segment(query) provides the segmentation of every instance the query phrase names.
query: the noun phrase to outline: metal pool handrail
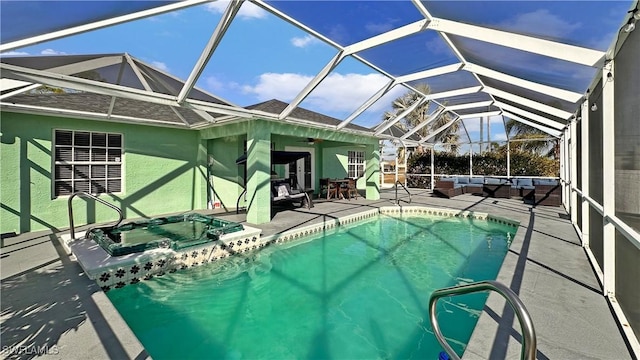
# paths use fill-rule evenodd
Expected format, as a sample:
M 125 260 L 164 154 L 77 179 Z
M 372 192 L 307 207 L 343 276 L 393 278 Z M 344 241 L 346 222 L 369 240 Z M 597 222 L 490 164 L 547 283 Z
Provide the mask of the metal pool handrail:
M 395 204 L 398 205 L 399 205 L 400 200 L 398 198 L 398 184 L 402 187 L 409 196 L 409 201 L 406 203 L 411 203 L 411 194 L 407 188 L 398 180 L 395 184 Z
M 239 203 L 243 195 L 246 193 L 247 189 L 245 187 L 242 192 L 238 198 L 236 204 L 236 214 L 239 214 Z
M 119 220 L 112 226 L 116 227 L 123 221 L 124 217 L 121 209 L 112 204 L 89 193 L 80 191 L 73 194 L 69 197 L 68 202 L 68 209 L 70 229 L 70 234 L 72 239 L 75 239 L 75 229 L 74 225 L 73 214 L 72 201 L 74 197 L 78 196 L 92 199 L 117 211 L 119 216 Z
M 429 301 L 429 306 L 430 320 L 435 336 L 441 345 L 453 360 L 461 360 L 449 345 L 443 335 L 439 327 L 436 314 L 436 306 L 437 302 L 441 297 L 453 295 L 459 295 L 472 293 L 489 290 L 495 291 L 504 297 L 513 309 L 520 323 L 522 331 L 522 342 L 521 359 L 535 360 L 536 356 L 536 345 L 537 341 L 532 320 L 522 301 L 519 298 L 512 290 L 503 284 L 495 281 L 483 281 L 473 283 L 435 290 L 432 294 Z

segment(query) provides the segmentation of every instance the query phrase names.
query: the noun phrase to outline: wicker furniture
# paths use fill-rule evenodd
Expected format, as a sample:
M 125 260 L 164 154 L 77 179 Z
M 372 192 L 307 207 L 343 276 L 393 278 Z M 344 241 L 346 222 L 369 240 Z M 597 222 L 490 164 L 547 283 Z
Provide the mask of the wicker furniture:
M 482 191 L 484 196 L 496 198 L 511 198 L 511 182 L 506 179 L 496 178 L 486 178 L 483 187 Z
M 454 181 L 450 180 L 438 180 L 434 189 L 433 192 L 438 195 L 449 198 L 459 195 L 463 194 L 464 185 L 458 184 Z
M 562 190 L 559 184 L 554 185 L 550 184 L 539 184 L 535 186 L 535 190 L 534 196 L 536 205 L 553 206 L 560 206 L 562 203 Z

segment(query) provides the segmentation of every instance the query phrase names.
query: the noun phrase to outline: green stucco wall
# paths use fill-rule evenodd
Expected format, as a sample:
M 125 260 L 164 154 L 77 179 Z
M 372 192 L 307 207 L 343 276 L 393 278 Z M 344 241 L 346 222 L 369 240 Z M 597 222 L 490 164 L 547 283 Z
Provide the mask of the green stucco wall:
M 259 120 L 239 122 L 198 131 L 48 116 L 3 112 L 0 121 L 1 138 L 0 151 L 1 158 L 0 167 L 0 233 L 20 233 L 48 229 L 60 229 L 68 227 L 67 196 L 53 198 L 51 174 L 53 163 L 51 156 L 53 133 L 55 129 L 121 133 L 123 137 L 123 192 L 114 194 L 104 194 L 100 197 L 123 209 L 126 218 L 151 217 L 165 214 L 206 208 L 209 195 L 219 201 L 222 208 L 232 212 L 236 207 L 236 203 L 243 190 L 244 181 L 244 168 L 235 164 L 235 160 L 243 153 L 243 144 L 248 134 L 254 134 L 264 142 L 270 140 L 278 151 L 290 146 L 315 149 L 314 189 L 319 190 L 319 177 L 345 177 L 347 173 L 347 151 L 352 150 L 366 150 L 367 168 L 378 169 L 377 158 L 372 151 L 377 148 L 377 138 L 313 128 L 297 125 Z M 74 199 L 75 224 L 108 222 L 118 218 L 113 210 L 91 201 Z M 251 218 L 256 224 L 267 221 L 271 218 L 262 214 L 270 211 L 265 193 L 256 198 L 254 188 L 248 195 L 261 201 Z M 366 189 L 367 198 L 378 199 L 377 187 L 373 187 L 364 179 L 359 179 L 358 189 Z M 319 138 L 322 142 L 310 145 L 300 140 L 308 137 Z M 275 170 L 282 177 L 286 176 L 284 166 L 276 166 Z M 244 207 L 249 205 L 242 196 L 239 206 Z M 255 184 L 259 185 L 264 181 L 256 178 Z M 264 192 L 269 188 L 259 186 Z
M 347 158 L 349 150 L 364 151 L 366 158 L 366 168 L 375 174 L 359 179 L 357 188 L 366 189 L 367 199 L 379 199 L 379 168 L 378 139 L 361 135 L 307 127 L 299 125 L 261 120 L 253 120 L 249 122 L 237 122 L 200 130 L 201 139 L 208 139 L 210 179 L 212 190 L 223 209 L 228 210 L 235 209 L 237 205 L 248 209 L 247 220 L 251 223 L 262 223 L 270 220 L 269 188 L 263 186 L 268 173 L 263 166 L 265 142 L 269 140 L 275 150 L 284 150 L 289 146 L 314 149 L 315 158 L 314 179 L 314 190 L 319 191 L 319 178 L 324 177 L 341 178 L 347 176 Z M 235 160 L 243 154 L 243 142 L 249 137 L 260 138 L 261 144 L 258 148 L 262 162 L 253 165 L 262 172 L 251 181 L 253 173 L 250 169 L 247 175 L 247 194 L 238 200 L 243 190 L 243 167 L 235 165 Z M 285 165 L 276 165 L 273 170 L 281 177 L 286 177 Z M 317 138 L 323 141 L 311 145 L 304 141 L 305 138 Z M 256 196 L 256 186 L 265 193 Z
M 367 199 L 374 200 L 379 199 L 379 154 L 377 144 L 374 145 L 370 144 L 363 146 L 357 146 L 353 145 L 334 147 L 327 147 L 322 150 L 323 157 L 322 168 L 322 177 L 335 178 L 343 178 L 347 176 L 348 172 L 348 151 L 359 151 L 365 153 L 365 169 L 366 175 L 358 179 L 357 184 L 357 189 L 365 189 Z
M 240 135 L 208 140 L 210 175 L 210 179 L 211 189 L 214 195 L 214 199 L 220 203 L 220 207 L 225 210 L 230 211 L 235 209 L 238 198 L 242 192 L 244 181 L 244 168 L 235 164 L 235 160 L 243 154 L 243 143 L 247 136 L 238 136 Z M 244 206 L 244 201 L 242 198 L 239 206 Z
M 127 218 L 150 217 L 162 214 L 206 208 L 207 195 L 206 184 L 207 143 L 199 138 L 199 132 L 186 130 L 55 117 L 2 112 L 0 122 L 1 140 L 0 149 L 1 160 L 0 167 L 0 229 L 1 233 L 14 232 L 19 233 L 47 229 L 58 229 L 68 227 L 67 196 L 53 199 L 51 174 L 53 163 L 51 157 L 53 130 L 60 129 L 122 133 L 123 137 L 123 192 L 111 195 L 104 194 L 99 197 L 122 208 Z M 118 217 L 112 210 L 93 202 L 75 198 L 74 203 L 75 224 L 114 221 Z

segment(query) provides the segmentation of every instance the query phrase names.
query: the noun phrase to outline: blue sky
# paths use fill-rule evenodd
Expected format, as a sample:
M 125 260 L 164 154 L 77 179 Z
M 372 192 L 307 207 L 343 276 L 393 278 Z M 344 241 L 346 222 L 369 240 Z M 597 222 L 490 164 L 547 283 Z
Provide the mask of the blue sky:
M 335 48 L 246 1 L 238 15 L 198 81 L 198 86 L 241 107 L 272 99 L 290 101 L 336 53 Z M 127 52 L 139 59 L 183 79 L 187 77 L 218 22 L 227 4 L 223 0 L 15 50 L 12 55 L 115 53 Z M 458 2 L 426 1 L 426 5 L 434 15 L 475 24 L 537 36 L 602 50 L 607 49 L 632 1 L 506 2 Z M 303 5 L 292 1 L 273 4 L 298 15 L 311 27 L 345 45 L 419 19 L 419 14 L 410 2 L 319 2 Z M 385 76 L 352 58 L 347 58 L 301 103 L 302 107 L 343 119 L 390 80 Z M 391 44 L 371 49 L 362 56 L 386 67 L 389 72 L 405 70 L 417 71 L 458 61 L 432 31 L 422 37 L 408 38 L 396 45 Z M 557 61 L 543 61 L 522 52 L 479 46 L 478 42 L 458 39 L 462 50 L 473 50 L 476 58 L 495 62 L 494 67 L 527 77 L 530 73 L 552 83 L 556 75 L 567 70 L 567 64 Z M 370 126 L 378 122 L 392 100 L 406 90 L 396 86 L 391 92 L 356 120 L 356 124 Z M 584 88 L 593 77 L 595 69 L 572 67 L 566 83 L 576 88 Z M 493 141 L 505 139 L 501 118 L 494 118 L 491 131 Z M 332 6 L 335 19 L 318 17 L 313 8 Z M 478 139 L 479 119 L 464 121 L 474 140 Z

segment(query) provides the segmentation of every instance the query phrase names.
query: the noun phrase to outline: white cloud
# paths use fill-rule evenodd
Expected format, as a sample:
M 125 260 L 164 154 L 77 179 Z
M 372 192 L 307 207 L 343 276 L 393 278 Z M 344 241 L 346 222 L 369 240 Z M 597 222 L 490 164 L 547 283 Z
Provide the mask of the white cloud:
M 250 85 L 243 85 L 243 92 L 246 94 L 253 94 L 261 101 L 276 99 L 284 101 L 289 101 L 294 98 L 305 85 L 310 81 L 312 77 L 299 74 L 287 73 L 265 73 L 259 76 L 258 81 L 254 86 Z
M 531 33 L 534 32 L 543 36 L 560 37 L 564 37 L 568 34 L 582 27 L 582 22 L 571 23 L 556 15 L 551 13 L 546 9 L 541 9 L 529 13 L 519 14 L 514 18 L 506 21 L 500 25 L 508 30 L 527 33 Z
M 311 45 L 318 42 L 318 40 L 314 37 L 310 35 L 307 35 L 303 37 L 295 37 L 291 39 L 291 43 L 296 47 L 304 48 L 305 47 L 309 45 Z
M 6 52 L 0 53 L 0 56 L 26 56 L 30 54 L 28 52 L 14 51 L 10 51 Z
M 346 74 L 332 73 L 305 99 L 305 107 L 327 114 L 338 112 L 352 112 L 376 92 L 389 82 L 388 78 L 379 74 Z M 264 73 L 258 79 L 257 85 L 243 85 L 243 93 L 252 94 L 260 101 L 275 99 L 287 102 L 292 100 L 311 80 L 312 76 L 290 73 Z M 391 102 L 383 100 L 392 97 L 396 97 L 404 90 L 400 87 L 396 87 L 392 92 L 372 106 L 369 110 L 384 110 Z
M 170 72 L 168 67 L 165 63 L 157 61 L 153 61 L 152 60 L 151 65 L 158 69 L 166 72 Z
M 424 45 L 428 51 L 429 50 L 432 53 L 437 55 L 444 54 L 448 55 L 452 54 L 452 51 L 450 47 L 446 44 L 444 40 L 437 36 L 430 40 L 425 42 Z
M 369 23 L 365 25 L 365 29 L 371 33 L 375 34 L 379 34 L 390 30 L 393 29 L 393 24 L 397 21 L 393 20 L 388 21 L 390 22 L 382 23 Z
M 267 17 L 267 12 L 254 4 L 248 1 L 244 1 L 243 4 L 238 12 L 237 16 L 243 19 L 258 19 Z M 229 0 L 218 0 L 218 1 L 207 3 L 206 6 L 207 11 L 215 13 L 223 14 L 229 3 Z
M 209 76 L 205 78 L 206 88 L 209 90 L 214 94 L 220 92 L 225 89 L 225 86 L 223 82 L 218 79 L 214 76 Z
M 49 49 L 42 50 L 41 53 L 43 55 L 64 55 L 68 54 L 66 52 L 58 51 L 48 48 Z

